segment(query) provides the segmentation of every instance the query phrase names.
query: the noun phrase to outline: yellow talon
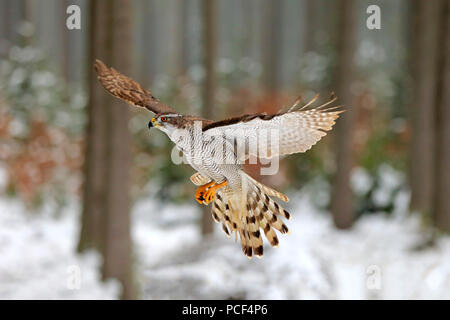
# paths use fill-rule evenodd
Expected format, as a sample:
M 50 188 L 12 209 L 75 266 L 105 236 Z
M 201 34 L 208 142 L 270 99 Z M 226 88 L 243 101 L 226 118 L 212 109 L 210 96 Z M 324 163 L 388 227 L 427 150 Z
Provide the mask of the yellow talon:
M 200 204 L 204 204 L 203 203 L 205 199 L 205 190 L 215 184 L 216 183 L 212 181 L 204 185 L 198 187 L 196 191 L 195 198 Z
M 204 203 L 207 205 L 213 201 L 215 197 L 216 191 L 222 187 L 226 185 L 227 185 L 227 181 L 225 181 L 219 184 L 215 184 L 209 187 L 206 191 L 203 197 L 204 199 Z

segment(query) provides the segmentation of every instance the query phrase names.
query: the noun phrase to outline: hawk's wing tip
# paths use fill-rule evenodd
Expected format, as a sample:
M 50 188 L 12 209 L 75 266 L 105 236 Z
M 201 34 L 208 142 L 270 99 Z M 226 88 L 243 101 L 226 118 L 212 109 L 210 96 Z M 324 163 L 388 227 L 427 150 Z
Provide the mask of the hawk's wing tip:
M 104 71 L 108 69 L 106 65 L 99 59 L 95 59 L 94 66 L 95 72 L 96 70 L 97 74 L 99 74 Z

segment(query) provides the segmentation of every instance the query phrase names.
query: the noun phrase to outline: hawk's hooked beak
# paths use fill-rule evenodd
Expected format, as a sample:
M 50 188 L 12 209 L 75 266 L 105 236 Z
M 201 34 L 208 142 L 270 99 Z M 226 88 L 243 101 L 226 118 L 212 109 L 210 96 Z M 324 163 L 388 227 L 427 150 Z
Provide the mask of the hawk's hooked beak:
M 150 122 L 148 124 L 149 129 L 152 129 L 150 128 L 154 127 L 158 128 L 159 126 L 159 124 L 155 118 L 152 118 Z

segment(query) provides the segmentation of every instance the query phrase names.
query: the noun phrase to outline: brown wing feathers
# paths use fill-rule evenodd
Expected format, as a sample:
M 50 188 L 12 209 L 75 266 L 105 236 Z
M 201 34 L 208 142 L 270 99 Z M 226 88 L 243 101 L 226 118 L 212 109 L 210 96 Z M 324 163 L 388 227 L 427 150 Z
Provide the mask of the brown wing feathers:
M 98 75 L 98 79 L 104 88 L 112 95 L 133 105 L 143 107 L 155 113 L 177 113 L 175 110 L 163 103 L 153 96 L 149 91 L 144 89 L 134 80 L 120 73 L 113 68 L 109 68 L 101 61 L 97 59 L 94 65 L 94 67 Z M 310 105 L 317 100 L 318 96 L 317 94 L 311 101 L 299 109 L 298 107 L 301 101 L 300 97 L 296 100 L 293 106 L 286 112 L 279 112 L 269 115 L 264 113 L 252 114 L 246 114 L 241 116 L 213 122 L 207 121 L 203 127 L 203 131 L 213 128 L 235 124 L 241 122 L 248 122 L 256 118 L 263 120 L 270 120 L 277 116 L 287 113 L 305 110 Z M 330 100 L 326 103 L 314 109 L 326 112 L 339 107 L 334 107 L 326 109 L 322 109 L 336 100 L 336 98 L 333 93 Z
M 133 105 L 143 107 L 157 114 L 160 113 L 177 113 L 177 112 L 154 97 L 153 97 L 149 91 L 144 89 L 136 82 L 130 78 L 120 73 L 113 68 L 109 68 L 101 61 L 97 59 L 94 65 L 95 70 L 98 75 L 98 79 L 104 88 L 112 95 Z
M 217 127 L 225 126 L 235 124 L 241 122 L 247 122 L 252 120 L 256 118 L 259 118 L 263 120 L 270 120 L 274 117 L 278 115 L 279 114 L 274 114 L 268 115 L 264 113 L 260 113 L 258 114 L 246 114 L 241 116 L 235 117 L 230 118 L 218 121 L 215 121 L 203 127 L 203 131 Z

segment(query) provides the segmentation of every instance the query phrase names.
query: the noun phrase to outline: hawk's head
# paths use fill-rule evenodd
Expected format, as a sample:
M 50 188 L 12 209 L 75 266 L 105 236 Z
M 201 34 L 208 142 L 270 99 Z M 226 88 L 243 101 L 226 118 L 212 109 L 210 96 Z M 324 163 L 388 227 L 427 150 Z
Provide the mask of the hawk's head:
M 187 117 L 180 114 L 174 113 L 167 113 L 165 114 L 158 114 L 153 118 L 151 120 L 148 125 L 149 128 L 155 127 L 155 128 L 159 129 L 169 135 L 174 131 L 178 129 L 185 129 L 188 124 L 191 121 L 185 118 Z
M 188 115 L 184 115 L 177 113 L 169 113 L 165 112 L 156 114 L 154 118 L 149 122 L 148 127 L 150 128 L 154 127 L 159 129 L 168 135 L 171 136 L 175 131 L 194 128 L 197 124 L 200 127 L 197 127 L 201 130 L 208 124 L 212 122 L 211 120 L 207 120 L 203 118 L 195 116 Z

